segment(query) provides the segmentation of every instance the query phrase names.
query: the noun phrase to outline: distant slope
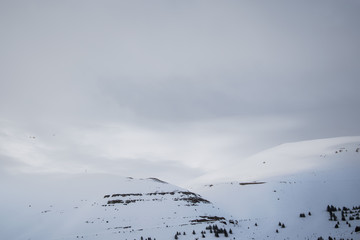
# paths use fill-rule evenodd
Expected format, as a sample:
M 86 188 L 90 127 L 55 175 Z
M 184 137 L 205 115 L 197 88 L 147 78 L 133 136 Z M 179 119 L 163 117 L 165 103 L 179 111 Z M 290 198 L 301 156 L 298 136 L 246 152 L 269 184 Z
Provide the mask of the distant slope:
M 328 236 L 347 239 L 360 239 L 360 234 L 354 232 L 356 226 L 360 226 L 359 210 L 355 208 L 360 205 L 360 137 L 325 139 L 284 144 L 260 153 L 248 159 L 243 163 L 226 170 L 231 181 L 225 181 L 221 183 L 211 183 L 193 188 L 198 192 L 240 221 L 243 239 L 316 239 L 321 236 L 328 238 Z M 340 208 L 347 207 L 354 213 L 344 212 L 345 221 L 341 220 L 341 211 L 335 213 L 339 221 L 339 228 L 335 228 L 337 221 L 329 221 L 330 215 L 326 210 L 328 205 L 333 205 Z M 285 228 L 278 227 L 279 222 L 284 223 Z M 256 180 L 263 184 L 249 184 Z M 300 218 L 300 213 L 305 213 L 306 218 Z
M 265 179 L 265 178 L 289 175 L 295 175 L 299 173 L 309 173 L 312 171 L 323 171 L 336 170 L 340 168 L 345 168 L 348 170 L 359 164 L 359 155 L 356 151 L 360 146 L 360 136 L 355 137 L 346 137 L 322 139 L 283 144 L 273 148 L 263 151 L 248 158 L 240 161 L 237 165 L 225 166 L 221 169 L 205 175 L 196 181 L 204 183 L 211 182 L 222 182 L 232 180 L 251 181 Z

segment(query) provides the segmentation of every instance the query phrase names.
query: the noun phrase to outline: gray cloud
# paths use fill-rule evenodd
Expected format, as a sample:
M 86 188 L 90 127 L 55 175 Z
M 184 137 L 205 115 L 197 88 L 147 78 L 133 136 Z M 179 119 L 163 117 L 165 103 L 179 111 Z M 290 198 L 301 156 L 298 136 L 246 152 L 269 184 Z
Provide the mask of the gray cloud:
M 191 1 L 124 2 L 114 1 L 64 1 L 60 2 L 38 1 L 0 2 L 1 55 L 0 60 L 0 126 L 3 134 L 0 146 L 4 151 L 9 148 L 7 141 L 14 141 L 22 147 L 29 146 L 21 137 L 35 135 L 41 137 L 41 146 L 31 145 L 32 158 L 22 155 L 22 161 L 28 161 L 37 168 L 54 169 L 61 166 L 59 156 L 75 161 L 79 168 L 91 163 L 101 168 L 96 159 L 104 159 L 109 171 L 113 158 L 125 164 L 132 162 L 134 167 L 154 165 L 153 171 L 162 174 L 159 165 L 175 173 L 174 163 L 192 176 L 221 166 L 222 162 L 230 164 L 259 150 L 289 141 L 360 134 L 358 106 L 360 99 L 359 88 L 360 64 L 360 32 L 358 28 L 360 4 L 356 1 L 285 2 Z M 127 147 L 113 150 L 120 143 Z M 65 161 L 69 171 L 73 165 Z

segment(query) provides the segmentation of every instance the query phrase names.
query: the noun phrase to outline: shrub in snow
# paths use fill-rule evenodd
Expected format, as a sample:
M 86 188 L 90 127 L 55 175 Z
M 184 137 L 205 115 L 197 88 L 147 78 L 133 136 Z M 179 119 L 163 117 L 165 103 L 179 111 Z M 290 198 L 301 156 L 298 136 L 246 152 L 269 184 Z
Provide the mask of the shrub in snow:
M 305 213 L 300 213 L 300 218 L 305 218 L 305 216 L 306 218 Z
M 356 226 L 355 228 L 355 232 L 360 232 L 360 226 Z

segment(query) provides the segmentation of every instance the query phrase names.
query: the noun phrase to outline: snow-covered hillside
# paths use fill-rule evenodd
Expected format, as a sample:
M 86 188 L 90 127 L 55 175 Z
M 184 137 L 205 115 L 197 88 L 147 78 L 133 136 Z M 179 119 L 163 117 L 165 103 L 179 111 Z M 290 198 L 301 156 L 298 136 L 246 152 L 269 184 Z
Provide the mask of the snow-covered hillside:
M 321 236 L 325 238 L 331 237 L 350 239 L 360 239 L 360 234 L 354 232 L 356 226 L 360 226 L 359 209 L 355 208 L 360 205 L 360 137 L 349 137 L 309 141 L 286 144 L 262 152 L 250 158 L 238 165 L 222 171 L 220 175 L 227 177 L 233 181 L 211 183 L 193 188 L 214 203 L 240 221 L 241 235 L 243 239 L 316 239 Z M 330 213 L 326 211 L 328 205 L 333 205 L 337 208 L 347 207 L 351 210 L 343 212 L 344 216 L 342 221 L 342 211 L 332 212 L 338 216 L 336 221 L 329 221 Z M 279 223 L 284 224 L 285 228 L 279 227 Z M 303 212 L 306 217 L 299 217 Z M 334 228 L 339 220 L 338 228 Z
M 167 183 L 155 178 L 142 179 L 124 178 L 115 176 L 83 174 L 79 176 L 60 175 L 56 176 L 45 175 L 41 176 L 19 176 L 7 177 L 6 182 L 2 181 L 0 185 L 2 194 L 1 205 L 0 239 L 126 239 L 149 239 L 173 239 L 177 232 L 181 232 L 181 239 L 193 239 L 193 237 L 200 237 L 208 224 L 216 224 L 222 228 L 228 223 L 229 219 L 224 215 L 208 201 L 197 194 Z M 194 229 L 196 234 L 191 234 Z
M 356 233 L 355 228 L 360 225 L 360 137 L 326 139 L 284 144 L 257 154 L 240 162 L 235 166 L 228 166 L 194 181 L 208 181 L 207 183 L 189 186 L 189 190 L 152 178 L 137 179 L 112 175 L 88 174 L 69 175 L 65 174 L 1 174 L 0 179 L 0 215 L 0 239 L 34 239 L 38 240 L 65 239 L 99 239 L 103 240 L 122 239 L 151 240 L 180 239 L 186 240 L 227 238 L 232 239 L 313 239 L 333 237 L 337 239 L 360 239 L 360 232 Z

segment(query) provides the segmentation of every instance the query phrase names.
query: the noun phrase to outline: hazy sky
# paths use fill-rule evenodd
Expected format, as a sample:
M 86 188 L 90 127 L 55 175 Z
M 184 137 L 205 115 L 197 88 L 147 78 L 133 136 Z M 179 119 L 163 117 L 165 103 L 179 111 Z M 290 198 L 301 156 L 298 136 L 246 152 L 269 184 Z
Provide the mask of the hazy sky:
M 178 183 L 235 162 L 264 149 L 286 142 L 329 137 L 360 135 L 360 1 L 179 1 L 6 1 L 2 0 L 0 7 L 0 172 L 24 172 L 109 172 L 127 176 L 144 177 L 153 176 Z

